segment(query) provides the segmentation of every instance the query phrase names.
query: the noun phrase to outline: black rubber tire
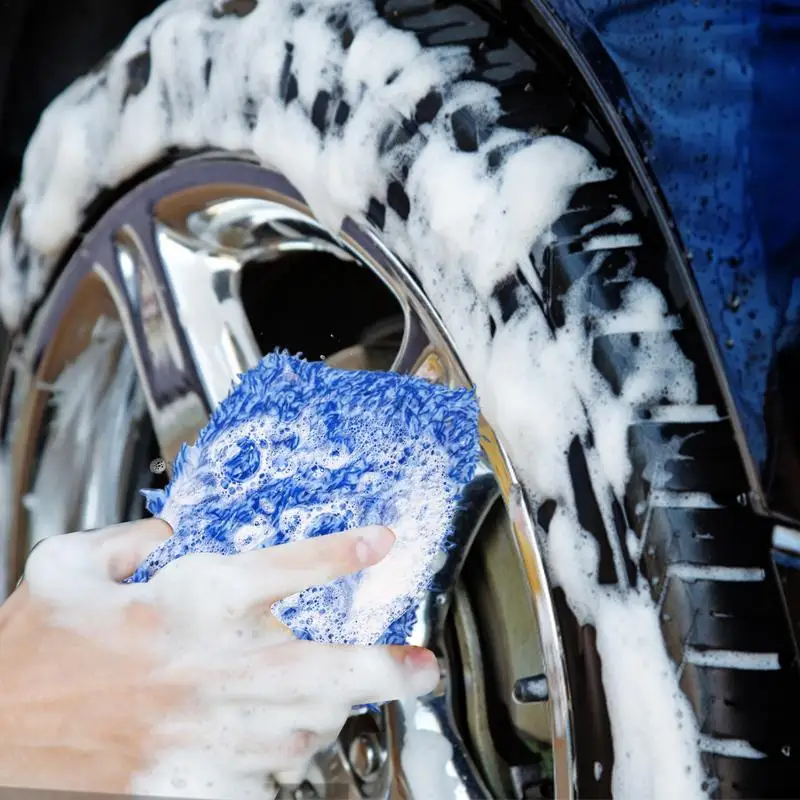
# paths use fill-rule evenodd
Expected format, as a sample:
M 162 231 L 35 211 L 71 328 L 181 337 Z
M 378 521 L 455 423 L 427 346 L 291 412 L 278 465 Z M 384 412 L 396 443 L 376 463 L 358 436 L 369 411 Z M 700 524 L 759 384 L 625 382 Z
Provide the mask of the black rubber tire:
M 686 273 L 675 260 L 617 145 L 605 131 L 587 91 L 542 32 L 535 30 L 522 9 L 505 7 L 503 17 L 487 2 L 436 0 L 376 0 L 381 13 L 394 26 L 414 33 L 425 46 L 468 45 L 476 65 L 467 78 L 497 86 L 503 113 L 497 124 L 530 131 L 536 129 L 565 136 L 588 148 L 600 162 L 618 170 L 615 178 L 584 187 L 574 195 L 568 212 L 556 223 L 557 242 L 544 253 L 542 278 L 545 294 L 538 297 L 522 273 L 496 287 L 488 313 L 494 331 L 535 304 L 555 329 L 564 322 L 560 296 L 578 279 L 587 276 L 589 260 L 581 251 L 581 228 L 606 218 L 617 200 L 634 213 L 630 223 L 606 223 L 599 233 L 637 233 L 646 243 L 640 250 L 611 251 L 602 268 L 589 277 L 585 323 L 591 324 L 593 308 L 612 309 L 621 303 L 621 289 L 642 276 L 658 287 L 683 326 L 675 335 L 682 351 L 694 363 L 699 386 L 698 404 L 717 407 L 722 421 L 697 423 L 674 414 L 670 423 L 652 421 L 652 409 L 641 408 L 639 422 L 629 430 L 629 455 L 636 469 L 623 497 L 617 498 L 617 528 L 606 531 L 586 466 L 586 452 L 594 446 L 591 439 L 575 440 L 568 456 L 583 526 L 599 541 L 606 582 L 617 583 L 610 556 L 610 537 L 619 537 L 624 545 L 628 527 L 647 542 L 640 563 L 629 561 L 621 592 L 642 576 L 648 583 L 661 611 L 661 629 L 670 656 L 681 674 L 681 686 L 695 710 L 702 734 L 713 739 L 744 739 L 767 757 L 758 759 L 703 753 L 710 797 L 800 797 L 800 685 L 796 658 L 770 556 L 770 524 L 748 508 L 748 482 L 707 348 L 690 308 Z M 565 640 L 575 715 L 580 797 L 610 797 L 612 751 L 598 658 L 591 629 L 578 627 L 559 589 L 555 593 Z M 765 671 L 697 666 L 686 661 L 687 647 L 694 652 L 724 650 L 779 654 L 780 669 Z M 593 361 L 612 386 L 619 386 L 626 374 L 628 353 L 648 334 L 597 337 Z M 673 564 L 763 568 L 764 581 L 687 580 L 669 571 Z M 486 137 L 485 123 L 467 107 L 451 115 L 454 144 L 471 151 Z M 402 173 L 384 197 L 372 198 L 368 216 L 381 229 L 388 207 L 401 217 L 408 214 Z M 429 96 L 428 105 L 384 136 L 387 149 L 418 135 L 421 120 L 439 112 L 440 100 Z M 546 532 L 556 502 L 544 500 L 538 508 L 538 520 Z M 691 502 L 695 492 L 712 496 L 718 509 Z M 647 476 L 655 458 L 665 465 L 655 480 Z M 592 766 L 597 760 L 606 767 L 598 781 Z M 653 508 L 654 491 L 662 500 Z M 500 164 L 504 153 L 491 154 Z M 681 446 L 669 445 L 680 436 Z

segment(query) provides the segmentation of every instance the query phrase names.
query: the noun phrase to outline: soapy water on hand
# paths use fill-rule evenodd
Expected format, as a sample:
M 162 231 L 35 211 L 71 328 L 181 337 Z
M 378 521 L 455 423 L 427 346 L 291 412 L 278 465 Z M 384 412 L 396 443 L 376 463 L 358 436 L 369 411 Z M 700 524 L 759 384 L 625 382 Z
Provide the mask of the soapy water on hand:
M 125 585 L 117 581 L 156 544 L 152 531 L 155 520 L 132 525 L 50 538 L 32 552 L 26 568 L 26 587 L 39 606 L 47 610 L 51 625 L 77 632 L 96 652 L 97 681 L 115 681 L 105 674 L 107 653 L 126 664 L 150 664 L 146 669 L 132 672 L 124 681 L 131 694 L 166 692 L 170 701 L 143 718 L 141 705 L 109 709 L 102 690 L 95 699 L 95 714 L 117 716 L 120 724 L 148 733 L 126 760 L 140 765 L 134 774 L 125 773 L 126 789 L 136 794 L 194 798 L 272 800 L 276 786 L 267 776 L 292 785 L 303 780 L 315 750 L 334 741 L 354 704 L 414 696 L 431 691 L 439 680 L 438 666 L 423 651 L 329 645 L 298 640 L 264 611 L 282 596 L 329 575 L 371 566 L 394 542 L 385 529 L 372 528 L 324 538 L 337 549 L 336 565 L 309 562 L 308 551 L 291 553 L 293 545 L 231 556 L 205 553 L 176 559 L 146 583 Z M 47 648 L 47 630 L 38 632 L 43 657 L 56 658 Z M 91 775 L 80 774 L 81 789 L 96 790 Z M 50 701 L 50 714 L 57 710 L 58 692 Z M 73 726 L 87 734 L 81 718 Z M 40 700 L 35 694 L 31 705 L 36 712 Z

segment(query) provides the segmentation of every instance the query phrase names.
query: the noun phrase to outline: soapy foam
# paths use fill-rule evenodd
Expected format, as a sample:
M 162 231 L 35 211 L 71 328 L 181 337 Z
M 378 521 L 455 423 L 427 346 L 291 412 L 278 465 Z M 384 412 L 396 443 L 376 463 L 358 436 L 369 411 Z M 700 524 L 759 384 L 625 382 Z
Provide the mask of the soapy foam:
M 677 327 L 657 289 L 641 279 L 627 289 L 623 309 L 609 314 L 594 310 L 594 334 L 585 330 L 581 280 L 568 291 L 565 325 L 553 334 L 535 309 L 516 315 L 490 336 L 487 311 L 493 286 L 520 267 L 535 290 L 542 288 L 526 254 L 537 251 L 578 185 L 604 178 L 586 151 L 570 141 L 498 130 L 474 153 L 455 152 L 444 113 L 424 126 L 424 134 L 382 156 L 377 143 L 386 130 L 435 88 L 446 102 L 469 99 L 492 123 L 498 116 L 495 89 L 460 79 L 469 61 L 459 48 L 422 49 L 413 35 L 390 29 L 366 2 L 309 2 L 295 19 L 291 4 L 263 1 L 245 19 L 212 19 L 206 0 L 172 0 L 136 28 L 112 62 L 104 79 L 95 74 L 78 82 L 48 109 L 26 155 L 22 185 L 22 241 L 15 249 L 8 224 L 0 235 L 0 294 L 4 319 L 13 324 L 41 291 L 57 257 L 77 227 L 82 209 L 101 187 L 116 184 L 172 145 L 250 151 L 285 174 L 302 192 L 322 222 L 335 230 L 346 215 L 363 221 L 370 196 L 383 198 L 392 175 L 407 166 L 408 218 L 386 209 L 385 241 L 416 269 L 427 293 L 438 308 L 478 389 L 485 415 L 503 437 L 534 501 L 556 497 L 561 508 L 549 534 L 550 571 L 580 618 L 596 627 L 616 754 L 613 782 L 616 797 L 659 797 L 672 794 L 677 774 L 685 798 L 702 796 L 696 724 L 665 651 L 653 602 L 641 591 L 611 594 L 597 585 L 597 544 L 579 528 L 565 452 L 570 441 L 592 427 L 597 449 L 590 465 L 593 479 L 620 495 L 630 474 L 625 435 L 639 408 L 662 399 L 696 414 L 696 386 L 691 364 L 683 357 L 670 333 Z M 597 333 L 647 332 L 618 397 L 591 365 L 591 337 Z M 308 110 L 320 88 L 348 101 L 348 121 L 323 137 L 311 122 Z M 147 88 L 120 108 L 127 60 L 142 51 L 149 40 L 152 73 Z M 326 20 L 332 9 L 348 15 L 355 37 L 348 51 Z M 518 151 L 491 175 L 484 165 L 489 147 L 514 141 Z M 298 100 L 286 106 L 280 101 L 288 41 Z M 703 496 L 671 498 L 664 492 L 661 501 L 693 503 Z M 24 254 L 30 265 L 25 276 L 14 265 Z M 201 79 L 206 62 L 212 65 L 208 90 Z M 389 83 L 382 79 L 399 69 L 399 75 Z M 608 525 L 609 507 L 600 509 Z
M 153 759 L 149 769 L 135 775 L 129 788 L 136 794 L 204 798 L 272 798 L 274 794 L 264 776 L 289 770 L 302 777 L 316 748 L 333 742 L 355 703 L 419 695 L 431 691 L 439 680 L 438 669 L 403 664 L 381 649 L 371 648 L 359 654 L 348 648 L 335 650 L 295 640 L 284 631 L 268 627 L 253 610 L 280 578 L 266 556 L 258 564 L 219 556 L 187 557 L 171 563 L 148 583 L 121 586 L 108 578 L 108 562 L 126 550 L 111 537 L 133 536 L 131 527 L 52 537 L 31 553 L 25 575 L 32 596 L 52 606 L 51 624 L 75 629 L 101 650 L 134 656 L 152 665 L 140 678 L 152 690 L 162 682 L 173 688 L 176 704 L 162 708 L 157 719 L 134 718 L 152 729 L 140 755 Z M 134 606 L 151 610 L 144 630 L 126 616 Z M 189 682 L 190 700 L 182 703 L 176 685 L 175 676 Z M 234 599 L 241 602 L 241 614 L 225 611 Z M 139 524 L 138 537 L 145 537 L 147 522 Z
M 700 748 L 703 752 L 710 753 L 730 758 L 742 758 L 759 760 L 767 757 L 766 754 L 758 750 L 746 741 L 738 739 L 723 739 L 715 738 L 705 735 L 701 735 L 700 740 Z
M 723 507 L 708 494 L 700 492 L 675 492 L 667 490 L 653 490 L 649 497 L 649 505 L 653 508 L 682 508 L 705 509 L 718 509 Z
M 436 798 L 436 800 L 468 800 L 468 795 L 454 771 L 452 760 L 452 745 L 439 731 L 421 729 L 415 724 L 407 726 L 401 756 L 401 763 L 413 798 Z
M 687 646 L 684 655 L 685 662 L 696 666 L 722 669 L 766 671 L 780 670 L 779 654 L 775 653 L 737 651 L 716 649 L 702 650 Z
M 667 572 L 669 576 L 676 577 L 684 581 L 699 581 L 703 580 L 725 582 L 763 582 L 765 578 L 765 570 L 760 568 L 726 567 L 710 565 L 702 565 L 686 563 L 677 563 L 669 565 Z

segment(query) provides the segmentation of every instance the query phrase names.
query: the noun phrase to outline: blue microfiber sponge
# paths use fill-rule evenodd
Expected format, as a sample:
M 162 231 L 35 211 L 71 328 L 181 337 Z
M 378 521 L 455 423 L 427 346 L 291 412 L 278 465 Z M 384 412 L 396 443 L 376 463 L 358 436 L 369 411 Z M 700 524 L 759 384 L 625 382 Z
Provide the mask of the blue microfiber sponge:
M 448 548 L 452 519 L 464 486 L 473 476 L 479 456 L 478 409 L 473 391 L 449 388 L 420 379 L 388 373 L 341 370 L 274 352 L 245 374 L 213 414 L 194 446 L 183 445 L 174 463 L 172 479 L 166 490 L 146 490 L 148 511 L 170 523 L 176 533 L 147 558 L 129 581 L 144 582 L 169 561 L 191 552 L 233 553 L 375 524 L 388 525 L 398 538 L 390 554 L 373 568 L 322 587 L 313 587 L 274 606 L 275 613 L 301 638 L 348 644 L 406 644 L 417 605 L 432 580 L 442 551 Z

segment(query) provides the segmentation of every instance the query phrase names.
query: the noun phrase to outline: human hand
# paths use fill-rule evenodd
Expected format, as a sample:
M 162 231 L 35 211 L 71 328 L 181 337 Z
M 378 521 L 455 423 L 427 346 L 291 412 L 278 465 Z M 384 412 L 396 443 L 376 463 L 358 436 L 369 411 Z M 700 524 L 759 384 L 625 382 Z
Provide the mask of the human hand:
M 301 780 L 315 752 L 335 739 L 354 705 L 425 694 L 434 688 L 440 676 L 434 655 L 422 648 L 337 646 L 297 640 L 269 611 L 274 601 L 379 562 L 391 548 L 395 537 L 386 528 L 367 528 L 230 556 L 192 554 L 168 564 L 147 584 L 121 584 L 171 531 L 166 523 L 153 519 L 92 532 L 71 534 L 46 540 L 31 553 L 22 584 L 0 609 L 0 785 L 206 798 L 268 797 L 267 774 L 285 782 Z

